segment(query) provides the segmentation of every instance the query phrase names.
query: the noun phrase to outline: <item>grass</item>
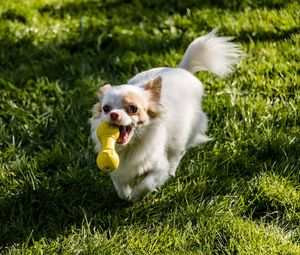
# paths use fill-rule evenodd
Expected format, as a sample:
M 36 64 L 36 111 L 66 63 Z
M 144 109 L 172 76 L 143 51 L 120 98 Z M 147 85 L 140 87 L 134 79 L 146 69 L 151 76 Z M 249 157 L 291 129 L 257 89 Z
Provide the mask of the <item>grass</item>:
M 116 0 L 100 1 L 11 0 L 0 2 L 0 149 L 0 247 L 3 254 L 256 254 L 300 254 L 300 115 L 299 41 L 300 37 L 299 4 L 295 1 L 284 0 L 264 1 L 207 1 L 120 1 Z M 205 85 L 206 93 L 203 106 L 210 116 L 209 135 L 215 139 L 204 146 L 191 150 L 184 158 L 176 175 L 158 192 L 135 204 L 119 200 L 108 176 L 97 170 L 87 122 L 98 86 L 105 83 L 121 84 L 137 72 L 158 66 L 177 66 L 189 41 L 210 31 L 220 26 L 220 34 L 234 36 L 246 53 L 246 57 L 234 73 L 223 80 L 208 73 L 197 74 Z

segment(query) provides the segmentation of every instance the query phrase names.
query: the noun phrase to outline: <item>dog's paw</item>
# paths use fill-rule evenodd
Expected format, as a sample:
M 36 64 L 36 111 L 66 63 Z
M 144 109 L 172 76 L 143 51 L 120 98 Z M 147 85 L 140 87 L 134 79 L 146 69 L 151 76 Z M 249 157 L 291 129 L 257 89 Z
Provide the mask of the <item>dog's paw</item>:
M 126 199 L 134 203 L 140 200 L 144 197 L 143 195 L 133 191 L 129 197 Z
M 142 190 L 138 188 L 134 188 L 131 194 L 130 195 L 129 200 L 133 202 L 134 203 L 143 199 L 146 195 L 150 193 L 149 190 Z

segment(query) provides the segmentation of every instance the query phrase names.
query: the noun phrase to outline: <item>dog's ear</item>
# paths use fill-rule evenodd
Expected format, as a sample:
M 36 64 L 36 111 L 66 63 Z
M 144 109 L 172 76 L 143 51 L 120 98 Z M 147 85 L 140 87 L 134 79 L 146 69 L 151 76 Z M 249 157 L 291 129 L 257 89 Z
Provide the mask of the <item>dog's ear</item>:
M 113 87 L 109 84 L 107 84 L 105 85 L 100 87 L 97 93 L 97 97 L 99 101 L 99 102 L 94 105 L 92 109 L 92 114 L 94 118 L 100 118 L 101 116 L 102 110 L 102 106 L 101 102 L 105 93 L 106 93 Z
M 159 76 L 154 79 L 149 81 L 145 86 L 145 90 L 150 92 L 151 94 L 152 100 L 159 102 L 160 100 L 161 94 L 162 82 L 162 78 L 163 77 Z
M 99 102 L 95 104 L 92 109 L 92 114 L 93 118 L 100 118 L 102 113 L 102 106 L 100 102 Z
M 163 112 L 163 108 L 161 104 L 160 103 L 161 94 L 162 82 L 162 78 L 163 77 L 159 76 L 154 79 L 149 81 L 145 86 L 145 89 L 148 93 L 149 91 L 150 97 L 148 111 L 149 116 L 153 117 L 153 118 L 158 116 L 162 114 Z
M 111 88 L 112 90 L 112 86 L 110 84 L 106 84 L 106 85 L 101 86 L 98 91 L 97 94 L 97 98 L 98 96 L 99 101 L 102 101 L 104 94 L 107 93 Z

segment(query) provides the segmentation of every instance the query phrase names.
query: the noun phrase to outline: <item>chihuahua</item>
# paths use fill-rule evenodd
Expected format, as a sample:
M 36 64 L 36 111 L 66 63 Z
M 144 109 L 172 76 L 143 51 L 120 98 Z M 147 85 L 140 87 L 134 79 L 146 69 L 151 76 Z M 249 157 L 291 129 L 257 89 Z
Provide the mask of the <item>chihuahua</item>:
M 94 105 L 90 121 L 91 127 L 91 136 L 95 144 L 95 151 L 98 152 L 102 149 L 95 131 L 101 123 L 106 121 L 119 126 L 120 134 L 116 142 L 116 150 L 120 157 L 120 164 L 117 170 L 109 173 L 119 197 L 134 202 L 141 199 L 149 193 L 158 189 L 167 181 L 170 176 L 174 176 L 177 168 L 186 151 L 190 148 L 211 140 L 205 133 L 207 128 L 207 117 L 201 107 L 201 100 L 204 93 L 204 89 L 201 83 L 193 74 L 198 71 L 205 70 L 210 71 L 220 76 L 224 76 L 230 72 L 242 55 L 240 46 L 232 42 L 230 37 L 218 37 L 215 30 L 205 36 L 196 38 L 188 47 L 179 66 L 174 68 L 166 67 L 155 68 L 138 74 L 131 79 L 126 84 L 115 86 L 108 85 L 101 86 L 97 94 L 99 102 Z

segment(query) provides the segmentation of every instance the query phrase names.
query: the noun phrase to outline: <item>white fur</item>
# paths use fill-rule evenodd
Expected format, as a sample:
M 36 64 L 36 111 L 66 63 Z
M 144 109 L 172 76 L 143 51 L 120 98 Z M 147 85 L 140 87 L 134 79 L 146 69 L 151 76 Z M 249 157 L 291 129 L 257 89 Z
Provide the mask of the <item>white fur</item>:
M 243 55 L 239 45 L 231 42 L 232 37 L 220 37 L 216 36 L 217 28 L 208 35 L 196 38 L 188 47 L 181 62 L 179 66 L 180 67 L 194 73 L 198 71 L 205 70 L 210 71 L 220 76 L 224 76 L 229 73 L 232 69 L 232 67 Z
M 114 101 L 114 106 L 117 110 L 122 94 L 129 90 L 133 90 L 137 93 L 143 94 L 145 84 L 159 76 L 162 78 L 162 82 L 160 103 L 164 109 L 164 113 L 160 116 L 150 120 L 146 125 L 136 127 L 132 138 L 127 145 L 117 145 L 117 151 L 120 157 L 120 165 L 118 169 L 109 174 L 120 198 L 136 201 L 163 185 L 170 176 L 174 176 L 179 163 L 187 149 L 210 140 L 205 134 L 207 127 L 207 118 L 201 107 L 201 99 L 204 93 L 203 84 L 191 73 L 201 70 L 208 70 L 220 75 L 227 74 L 239 58 L 241 51 L 237 45 L 229 41 L 228 37 L 217 37 L 215 31 L 205 36 L 199 37 L 190 44 L 178 68 L 155 68 L 138 74 L 128 81 L 128 85 L 117 86 L 104 96 L 103 101 L 107 100 Z M 92 138 L 95 143 L 95 149 L 98 153 L 101 147 L 96 136 L 96 129 L 101 122 L 106 121 L 107 117 L 91 118 Z

